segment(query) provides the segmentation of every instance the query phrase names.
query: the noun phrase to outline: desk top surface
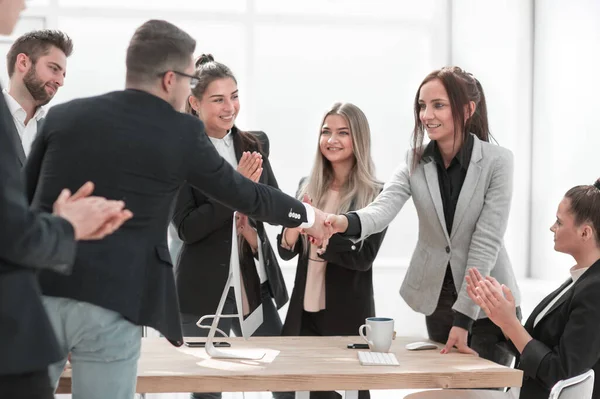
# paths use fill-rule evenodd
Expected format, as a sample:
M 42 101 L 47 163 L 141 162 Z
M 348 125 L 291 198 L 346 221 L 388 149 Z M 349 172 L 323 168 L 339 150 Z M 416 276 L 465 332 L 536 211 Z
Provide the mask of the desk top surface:
M 238 338 L 218 339 L 232 343 L 230 349 L 249 354 L 259 351 L 265 352 L 265 356 L 259 360 L 215 359 L 209 357 L 203 348 L 174 347 L 165 340 L 157 338 L 144 338 L 139 362 L 137 392 L 214 392 L 340 390 L 429 388 L 473 388 L 521 386 L 522 371 L 508 368 L 474 356 L 456 353 L 441 355 L 438 350 L 409 351 L 404 348 L 407 343 L 423 340 L 418 338 L 397 337 L 390 351 L 396 354 L 400 366 L 361 366 L 357 357 L 357 350 L 347 349 L 347 344 L 362 342 L 361 337 L 253 337 L 248 340 Z M 71 372 L 67 370 L 61 380 L 59 392 L 69 392 Z

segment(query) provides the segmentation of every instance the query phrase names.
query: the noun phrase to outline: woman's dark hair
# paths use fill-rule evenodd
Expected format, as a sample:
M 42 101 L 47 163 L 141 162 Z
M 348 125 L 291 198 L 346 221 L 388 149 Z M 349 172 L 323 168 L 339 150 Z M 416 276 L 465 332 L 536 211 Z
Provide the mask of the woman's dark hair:
M 195 60 L 195 74 L 198 79 L 198 84 L 192 90 L 192 95 L 197 99 L 201 101 L 204 94 L 208 87 L 213 81 L 221 79 L 231 79 L 237 84 L 236 78 L 230 68 L 223 64 L 214 60 L 214 57 L 210 54 L 203 54 Z M 260 141 L 252 134 L 241 130 L 234 126 L 241 140 L 242 146 L 241 151 L 250 151 L 257 148 L 262 153 L 262 147 Z M 193 115 L 198 116 L 196 112 L 192 107 L 188 99 L 186 106 L 186 112 Z
M 565 198 L 570 198 L 570 210 L 575 219 L 575 224 L 578 226 L 584 223 L 588 223 L 593 227 L 597 246 L 600 246 L 600 178 L 592 185 L 580 185 L 572 188 L 565 194 Z
M 423 81 L 417 91 L 414 102 L 414 116 L 415 124 L 413 132 L 413 156 L 412 171 L 416 168 L 421 159 L 423 139 L 425 132 L 425 127 L 421 121 L 419 99 L 421 87 L 431 81 L 437 79 L 442 83 L 448 95 L 454 123 L 454 135 L 455 141 L 458 135 L 462 135 L 462 142 L 465 142 L 469 133 L 475 134 L 480 140 L 489 142 L 491 136 L 489 130 L 486 101 L 483 89 L 479 81 L 471 74 L 454 65 L 431 72 Z M 474 114 L 465 121 L 464 107 L 469 107 L 471 100 L 476 106 Z

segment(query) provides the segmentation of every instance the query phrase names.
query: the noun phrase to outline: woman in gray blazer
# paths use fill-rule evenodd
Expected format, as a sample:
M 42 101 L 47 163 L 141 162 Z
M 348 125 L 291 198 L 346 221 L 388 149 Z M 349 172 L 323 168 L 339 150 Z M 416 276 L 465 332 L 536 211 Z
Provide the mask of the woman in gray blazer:
M 417 244 L 400 291 L 401 295 L 411 308 L 426 315 L 426 322 L 429 338 L 446 344 L 441 353 L 447 353 L 454 345 L 461 352 L 471 353 L 476 352 L 482 357 L 504 364 L 510 364 L 512 359 L 506 347 L 503 334 L 468 296 L 464 282 L 466 269 L 476 267 L 483 276 L 491 275 L 511 289 L 515 296 L 516 304 L 520 305 L 520 295 L 503 240 L 508 218 L 512 193 L 513 165 L 512 153 L 508 150 L 490 143 L 485 96 L 480 83 L 470 74 L 457 67 L 446 67 L 429 74 L 420 85 L 414 101 L 415 124 L 412 149 L 408 152 L 405 163 L 398 168 L 379 196 L 367 208 L 328 218 L 335 231 L 357 240 L 361 240 L 386 228 L 411 196 L 417 210 L 419 222 L 419 235 Z M 425 131 L 431 141 L 423 146 Z
M 495 324 L 502 328 L 517 356 L 516 367 L 524 372 L 521 388 L 512 388 L 506 393 L 495 392 L 491 397 L 489 391 L 473 390 L 455 390 L 427 391 L 407 396 L 413 399 L 440 399 L 444 398 L 463 399 L 473 398 L 516 399 L 547 399 L 554 385 L 561 380 L 571 378 L 593 369 L 596 376 L 600 375 L 600 338 L 598 334 L 600 327 L 600 291 L 600 178 L 592 185 L 578 185 L 567 191 L 558 206 L 555 222 L 550 229 L 554 236 L 554 250 L 572 256 L 576 263 L 569 270 L 570 277 L 536 306 L 523 326 L 514 316 L 515 306 L 510 289 L 490 277 L 483 278 L 475 269 L 471 269 L 466 279 L 468 292 L 472 300 L 477 303 Z M 600 399 L 600 378 L 595 378 L 591 399 Z M 585 397 L 582 391 L 570 390 L 571 397 Z

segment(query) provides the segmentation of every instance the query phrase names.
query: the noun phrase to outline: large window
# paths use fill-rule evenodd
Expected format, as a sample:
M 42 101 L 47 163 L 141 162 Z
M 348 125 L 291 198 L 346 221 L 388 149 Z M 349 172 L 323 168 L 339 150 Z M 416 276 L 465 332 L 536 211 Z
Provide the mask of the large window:
M 421 79 L 430 71 L 448 62 L 448 34 L 446 0 L 430 0 L 417 2 L 340 0 L 317 1 L 236 0 L 220 2 L 176 0 L 38 0 L 30 2 L 17 33 L 44 26 L 64 30 L 73 38 L 75 49 L 69 61 L 65 85 L 51 104 L 123 88 L 125 77 L 125 51 L 132 32 L 144 21 L 151 18 L 167 19 L 188 31 L 197 41 L 197 53 L 212 53 L 216 59 L 230 66 L 238 78 L 241 95 L 241 112 L 237 124 L 244 129 L 264 130 L 271 139 L 271 161 L 283 191 L 294 194 L 300 178 L 308 174 L 315 154 L 319 124 L 324 111 L 335 101 L 352 101 L 364 110 L 371 124 L 375 162 L 380 179 L 386 181 L 408 148 L 412 125 L 412 101 Z M 405 266 L 416 240 L 416 214 L 409 204 L 391 227 L 379 257 L 381 264 Z

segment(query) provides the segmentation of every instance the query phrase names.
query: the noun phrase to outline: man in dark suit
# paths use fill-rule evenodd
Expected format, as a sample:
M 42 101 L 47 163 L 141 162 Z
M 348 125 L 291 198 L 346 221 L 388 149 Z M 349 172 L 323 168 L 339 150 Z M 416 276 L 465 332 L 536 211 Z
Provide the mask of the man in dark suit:
M 52 205 L 53 215 L 29 211 L 20 174 L 21 164 L 18 149 L 21 144 L 13 139 L 17 134 L 13 119 L 4 99 L 0 97 L 0 217 L 0 321 L 0 398 L 14 398 L 45 399 L 53 397 L 47 370 L 47 366 L 61 357 L 54 334 L 41 301 L 39 287 L 35 277 L 36 270 L 47 269 L 62 273 L 70 272 L 76 253 L 76 240 L 101 238 L 112 232 L 131 215 L 128 211 L 123 211 L 123 202 L 110 201 L 97 197 L 89 197 L 94 186 L 88 182 L 73 197 L 66 189 Z M 0 0 L 0 35 L 11 35 L 25 0 Z
M 41 281 L 45 304 L 61 345 L 63 360 L 51 368 L 51 379 L 57 383 L 69 351 L 73 366 L 73 398 L 98 398 L 129 399 L 134 395 L 142 325 L 150 326 L 158 330 L 175 345 L 183 344 L 171 259 L 167 246 L 167 228 L 173 201 L 180 186 L 187 182 L 223 204 L 256 219 L 286 226 L 306 228 L 308 233 L 318 238 L 327 236 L 323 213 L 271 187 L 254 183 L 239 174 L 220 157 L 203 131 L 203 123 L 197 118 L 180 112 L 195 82 L 193 56 L 196 40 L 169 22 L 152 20 L 137 29 L 127 50 L 126 90 L 73 101 L 53 107 L 48 114 L 25 167 L 29 197 L 35 207 L 46 211 L 60 187 L 77 187 L 85 178 L 96 182 L 97 193 L 108 198 L 126 200 L 135 217 L 115 234 L 100 242 L 79 245 L 73 275 L 65 276 L 51 272 L 42 272 Z

